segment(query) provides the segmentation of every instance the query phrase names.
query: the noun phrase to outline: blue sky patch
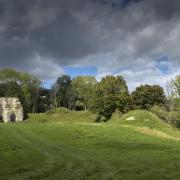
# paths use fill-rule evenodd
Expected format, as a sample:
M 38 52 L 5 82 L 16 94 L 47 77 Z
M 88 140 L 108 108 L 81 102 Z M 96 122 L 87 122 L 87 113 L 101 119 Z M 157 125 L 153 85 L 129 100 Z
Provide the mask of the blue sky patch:
M 170 73 L 169 64 L 169 60 L 167 56 L 165 56 L 158 58 L 156 61 L 156 68 L 158 68 L 161 72 L 162 74 L 166 75 Z
M 96 76 L 97 72 L 97 68 L 94 66 L 90 66 L 76 67 L 70 66 L 67 66 L 63 67 L 65 73 L 63 73 L 69 75 L 73 78 L 79 76 Z M 49 88 L 51 88 L 52 84 L 54 84 L 56 80 L 56 78 L 53 82 L 53 80 L 46 80 L 42 82 L 44 83 L 42 83 L 44 87 Z
M 70 67 L 65 67 L 63 68 L 65 72 L 65 74 L 67 74 L 71 76 L 73 78 L 77 76 L 86 76 L 84 75 L 92 76 L 96 76 L 97 72 L 97 68 L 94 66 L 77 67 L 72 67 L 68 66 Z

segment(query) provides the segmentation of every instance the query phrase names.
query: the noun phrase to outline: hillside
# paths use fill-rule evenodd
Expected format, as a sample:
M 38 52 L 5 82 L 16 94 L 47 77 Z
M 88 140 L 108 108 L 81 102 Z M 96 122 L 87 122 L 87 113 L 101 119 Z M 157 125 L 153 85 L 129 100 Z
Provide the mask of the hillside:
M 171 139 L 179 141 L 180 139 L 180 134 L 179 129 L 177 129 L 168 124 L 163 121 L 158 117 L 154 114 L 148 111 L 144 110 L 133 110 L 135 111 L 131 111 L 126 114 L 122 115 L 122 117 L 113 119 L 109 122 L 112 123 L 114 123 L 122 126 L 127 127 L 150 136 L 155 136 L 163 138 Z
M 76 111 L 71 111 L 65 108 L 58 108 L 55 112 L 51 113 L 43 113 L 37 114 L 39 113 L 33 113 L 29 114 L 29 120 L 28 118 L 27 122 L 34 123 L 57 122 L 55 123 L 68 122 L 75 123 L 79 122 L 83 123 L 94 122 L 96 119 L 96 115 L 93 114 L 87 111 L 80 111 L 74 112 Z
M 0 167 L 0 180 L 6 180 L 10 179 L 17 180 L 31 179 L 36 180 L 57 180 L 61 179 L 70 180 L 78 180 L 82 179 L 89 180 L 100 180 L 143 179 L 178 179 L 180 175 L 180 146 L 178 138 L 180 135 L 179 131 L 165 124 L 152 114 L 148 112 L 140 111 L 134 111 L 127 114 L 120 118 L 107 123 L 94 123 L 88 118 L 88 112 L 69 112 L 62 109 L 55 113 L 53 119 L 46 119 L 48 114 L 31 115 L 30 120 L 24 123 L 4 124 L 0 123 Z M 166 134 L 171 138 L 140 131 L 138 128 L 145 128 L 149 130 L 156 131 Z M 135 120 L 125 120 L 135 115 Z M 85 120 L 83 121 L 84 116 L 86 116 Z

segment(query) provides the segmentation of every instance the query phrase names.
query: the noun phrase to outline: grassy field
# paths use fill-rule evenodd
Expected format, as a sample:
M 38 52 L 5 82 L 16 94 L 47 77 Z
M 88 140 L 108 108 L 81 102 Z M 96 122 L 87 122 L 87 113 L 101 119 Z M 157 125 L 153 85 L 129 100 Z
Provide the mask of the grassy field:
M 163 179 L 179 179 L 180 175 L 180 132 L 159 120 L 155 115 L 145 111 L 134 111 L 127 114 L 118 119 L 114 119 L 107 123 L 93 123 L 94 116 L 90 113 L 86 112 L 80 112 L 76 113 L 61 109 L 53 115 L 43 114 L 31 114 L 29 121 L 22 123 L 4 124 L 0 123 L 0 180 L 22 180 L 27 179 L 38 180 L 42 179 L 47 180 L 55 179 L 60 180 L 106 180 L 151 179 L 156 180 Z

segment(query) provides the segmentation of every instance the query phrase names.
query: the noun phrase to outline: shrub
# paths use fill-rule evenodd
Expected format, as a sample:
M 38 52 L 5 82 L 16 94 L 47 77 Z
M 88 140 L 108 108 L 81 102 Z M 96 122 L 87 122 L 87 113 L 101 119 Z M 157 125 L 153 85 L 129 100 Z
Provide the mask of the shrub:
M 95 121 L 96 122 L 98 123 L 102 122 L 106 122 L 107 120 L 108 119 L 104 116 L 99 114 L 98 115 Z
M 180 112 L 176 111 L 173 111 L 169 112 L 167 117 L 169 122 L 179 128 L 180 128 Z
M 178 111 L 173 110 L 171 111 L 167 111 L 167 109 L 165 107 L 161 106 L 153 106 L 150 110 L 151 112 L 155 114 L 164 121 L 177 127 L 178 128 L 180 128 L 180 112 Z
M 180 111 L 180 98 L 175 98 L 171 101 L 173 101 L 173 110 L 178 111 Z
M 154 105 L 164 105 L 166 102 L 165 94 L 163 88 L 157 85 L 152 85 L 154 86 L 148 85 L 142 85 L 138 87 L 137 87 L 135 91 L 131 93 L 132 101 L 133 99 L 134 108 L 141 109 L 149 109 Z
M 108 120 L 112 117 L 112 115 L 115 111 L 117 109 L 122 112 L 126 112 L 129 110 L 129 106 L 131 103 L 130 99 L 131 100 L 126 82 L 123 78 L 122 76 L 107 76 L 103 78 L 102 78 L 101 82 L 99 82 L 96 86 L 94 93 L 92 111 L 93 111 L 103 116 Z
M 122 117 L 123 115 L 123 114 L 120 110 L 116 109 L 116 110 L 112 115 L 112 119 L 117 119 Z
M 168 115 L 168 112 L 164 106 L 159 106 L 155 105 L 149 110 L 153 113 L 156 114 L 159 118 L 168 123 L 171 123 L 169 122 L 168 121 L 168 117 L 167 119 Z

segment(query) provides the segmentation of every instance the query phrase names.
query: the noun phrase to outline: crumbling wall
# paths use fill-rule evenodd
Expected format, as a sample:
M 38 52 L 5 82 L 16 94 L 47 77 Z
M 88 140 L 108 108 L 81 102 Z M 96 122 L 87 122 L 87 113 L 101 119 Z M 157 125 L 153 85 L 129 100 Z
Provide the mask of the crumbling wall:
M 18 98 L 14 97 L 7 97 L 9 98 L 2 97 L 4 98 L 0 98 L 0 115 L 2 118 L 3 122 L 8 122 L 23 121 L 23 109 L 20 102 Z
M 2 114 L 3 110 L 3 108 L 0 102 L 0 122 L 4 121 L 3 120 Z

